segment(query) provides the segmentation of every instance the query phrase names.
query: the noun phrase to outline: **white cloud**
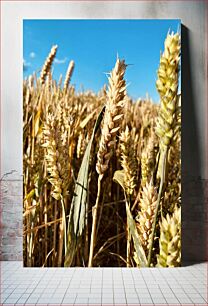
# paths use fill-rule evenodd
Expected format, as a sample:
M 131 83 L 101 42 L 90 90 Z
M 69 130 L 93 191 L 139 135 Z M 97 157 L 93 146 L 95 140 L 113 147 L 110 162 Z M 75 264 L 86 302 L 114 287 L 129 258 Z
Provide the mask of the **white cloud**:
M 67 57 L 63 58 L 65 59 L 61 59 L 55 58 L 54 61 L 55 64 L 62 64 L 66 63 L 67 59 Z
M 30 54 L 30 58 L 32 58 L 32 59 L 36 57 L 36 56 L 35 52 L 31 52 Z
M 23 69 L 25 70 L 29 69 L 27 68 L 31 66 L 31 63 L 24 59 L 23 60 Z

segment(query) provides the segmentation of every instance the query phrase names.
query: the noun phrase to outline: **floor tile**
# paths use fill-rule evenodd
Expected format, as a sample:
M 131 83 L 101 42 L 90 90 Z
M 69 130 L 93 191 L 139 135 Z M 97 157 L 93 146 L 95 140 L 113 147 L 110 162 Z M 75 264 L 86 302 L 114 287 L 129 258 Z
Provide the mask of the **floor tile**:
M 167 269 L 161 269 L 155 268 L 151 269 L 141 268 L 143 269 L 109 268 L 99 270 L 91 269 L 82 269 L 46 268 L 42 269 L 38 268 L 23 268 L 21 262 L 0 262 L 2 270 L 1 287 L 2 292 L 1 296 L 1 300 L 7 306 L 15 303 L 20 306 L 26 302 L 26 305 L 38 303 L 37 305 L 68 305 L 93 305 L 145 305 L 149 304 L 162 305 L 177 305 L 181 304 L 185 306 L 188 302 L 191 305 L 206 305 L 207 297 L 207 268 L 206 264 L 198 264 L 181 268 Z

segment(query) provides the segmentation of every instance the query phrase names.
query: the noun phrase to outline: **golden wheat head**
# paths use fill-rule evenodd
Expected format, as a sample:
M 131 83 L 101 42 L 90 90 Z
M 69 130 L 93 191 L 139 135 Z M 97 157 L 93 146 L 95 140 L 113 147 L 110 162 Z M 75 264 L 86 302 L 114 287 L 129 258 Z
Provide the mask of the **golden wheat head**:
M 178 84 L 179 71 L 180 53 L 180 37 L 178 33 L 173 35 L 173 33 L 167 35 L 165 42 L 165 49 L 163 54 L 160 59 L 160 64 L 158 72 L 158 79 L 156 83 L 157 89 L 160 95 L 161 105 L 159 112 L 159 115 L 157 123 L 156 132 L 159 137 L 161 141 L 161 147 L 168 147 L 174 135 L 174 131 L 176 123 L 177 100 Z
M 124 60 L 117 59 L 116 64 L 108 79 L 109 83 L 107 94 L 107 99 L 105 112 L 103 121 L 102 132 L 99 148 L 97 155 L 97 160 L 96 169 L 98 174 L 101 179 L 108 167 L 109 162 L 112 154 L 112 150 L 116 143 L 116 137 L 117 133 L 120 128 L 120 123 L 123 117 L 123 113 L 124 103 L 126 95 L 126 84 L 124 78 L 124 74 L 126 69 L 126 65 Z
M 50 52 L 45 62 L 40 74 L 40 81 L 42 85 L 44 84 L 47 76 L 51 68 L 54 58 L 55 58 L 58 46 L 56 45 L 52 47 Z

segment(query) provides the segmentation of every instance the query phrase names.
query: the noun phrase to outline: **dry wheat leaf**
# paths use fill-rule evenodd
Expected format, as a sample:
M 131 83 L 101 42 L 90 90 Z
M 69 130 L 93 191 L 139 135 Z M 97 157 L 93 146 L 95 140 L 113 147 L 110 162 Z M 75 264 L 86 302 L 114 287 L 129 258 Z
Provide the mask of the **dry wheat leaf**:
M 130 211 L 128 204 L 126 202 L 126 208 L 128 223 L 129 229 L 131 234 L 133 238 L 134 246 L 136 251 L 137 257 L 139 261 L 141 267 L 147 267 L 148 265 L 147 259 L 139 237 L 135 222 Z
M 37 136 L 39 130 L 40 118 L 41 114 L 41 110 L 39 109 L 34 119 L 34 124 L 32 132 L 32 136 L 35 137 Z
M 126 203 L 126 210 L 127 218 L 128 222 L 127 222 L 129 229 L 130 232 L 133 238 L 134 246 L 136 251 L 137 257 L 139 261 L 141 267 L 146 267 L 147 265 L 147 259 L 138 234 L 135 222 L 131 213 L 127 201 Z M 124 182 L 124 170 L 118 170 L 114 172 L 113 180 L 120 184 L 120 185 L 124 190 L 125 193 Z
M 73 260 L 76 249 L 77 243 L 83 232 L 85 224 L 86 202 L 87 197 L 88 179 L 88 174 L 90 155 L 91 148 L 94 137 L 99 127 L 103 117 L 105 107 L 104 106 L 98 117 L 94 127 L 92 135 L 85 152 L 79 172 L 71 205 L 70 213 L 69 218 L 67 238 L 67 250 L 64 266 L 70 266 Z

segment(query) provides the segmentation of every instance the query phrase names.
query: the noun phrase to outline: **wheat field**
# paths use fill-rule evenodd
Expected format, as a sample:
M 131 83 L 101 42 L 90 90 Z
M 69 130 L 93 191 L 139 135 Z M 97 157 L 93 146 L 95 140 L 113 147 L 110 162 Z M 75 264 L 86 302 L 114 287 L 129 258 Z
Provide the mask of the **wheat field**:
M 175 267 L 181 264 L 181 131 L 181 100 L 178 91 L 180 64 L 180 34 L 168 32 L 158 66 L 156 86 L 160 97 L 160 104 L 155 104 L 150 98 L 133 100 L 128 96 L 125 75 L 128 66 L 125 61 L 117 58 L 104 87 L 96 94 L 90 91 L 76 92 L 70 81 L 77 64 L 71 60 L 64 81 L 61 76 L 59 81 L 54 80 L 51 70 L 58 46 L 53 46 L 43 66 L 39 78 L 35 73 L 23 81 L 23 170 L 24 174 L 23 229 L 24 238 L 23 243 L 24 267 L 70 267 L 74 266 L 91 267 Z

